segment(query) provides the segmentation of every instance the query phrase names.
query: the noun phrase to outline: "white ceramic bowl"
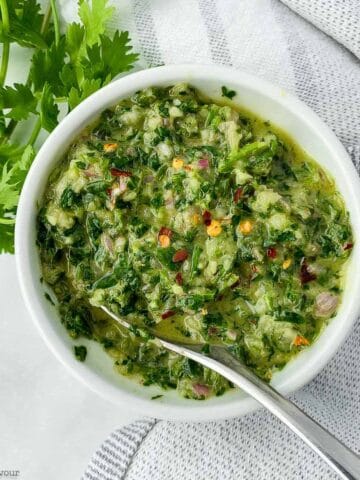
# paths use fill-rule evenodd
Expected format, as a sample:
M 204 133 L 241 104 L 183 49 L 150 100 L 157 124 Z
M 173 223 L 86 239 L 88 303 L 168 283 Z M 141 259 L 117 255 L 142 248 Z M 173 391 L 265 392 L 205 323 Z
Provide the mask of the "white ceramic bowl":
M 99 394 L 122 407 L 135 409 L 143 415 L 176 420 L 213 420 L 241 415 L 257 408 L 257 402 L 236 390 L 228 392 L 223 396 L 212 398 L 204 402 L 183 399 L 173 391 L 161 391 L 156 387 L 144 387 L 115 373 L 112 366 L 113 362 L 96 342 L 78 342 L 87 345 L 89 353 L 85 363 L 78 362 L 73 355 L 73 342 L 60 322 L 56 309 L 44 297 L 44 287 L 40 282 L 41 275 L 37 249 L 35 244 L 37 204 L 43 193 L 49 175 L 74 138 L 105 109 L 138 90 L 151 86 L 166 86 L 183 80 L 190 83 L 213 98 L 219 98 L 222 84 L 236 91 L 235 102 L 285 130 L 320 164 L 334 176 L 348 208 L 356 240 L 360 237 L 360 182 L 356 171 L 344 148 L 328 127 L 304 104 L 283 90 L 263 80 L 236 70 L 222 67 L 193 65 L 172 65 L 141 71 L 121 78 L 92 95 L 71 112 L 52 133 L 44 143 L 33 164 L 24 185 L 17 214 L 15 244 L 18 275 L 24 299 L 36 325 L 49 347 L 63 364 L 78 378 Z M 273 385 L 285 394 L 292 392 L 310 381 L 325 365 L 344 341 L 359 313 L 360 274 L 357 267 L 360 263 L 360 242 L 356 242 L 349 262 L 343 300 L 338 313 L 314 345 L 302 352 L 281 371 L 274 376 Z M 157 393 L 162 393 L 163 397 L 154 401 L 150 398 Z

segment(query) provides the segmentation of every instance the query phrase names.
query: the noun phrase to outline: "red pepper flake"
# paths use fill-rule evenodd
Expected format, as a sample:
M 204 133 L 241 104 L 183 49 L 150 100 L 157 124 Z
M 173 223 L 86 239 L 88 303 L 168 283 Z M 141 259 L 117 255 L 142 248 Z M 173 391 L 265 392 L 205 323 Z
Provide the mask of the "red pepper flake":
M 240 198 L 241 198 L 243 193 L 243 189 L 242 188 L 238 188 L 235 192 L 233 198 L 234 202 L 237 203 L 239 202 Z
M 300 278 L 302 285 L 314 280 L 317 278 L 316 274 L 310 271 L 309 268 L 308 264 L 307 264 L 305 259 L 303 259 L 301 263 L 300 274 Z
M 188 258 L 188 254 L 187 250 L 183 249 L 176 251 L 175 254 L 173 256 L 172 261 L 175 263 L 183 262 L 184 261 Z
M 207 211 L 204 211 L 202 215 L 203 217 L 204 224 L 207 226 L 209 226 L 211 223 L 212 216 L 210 212 L 206 210 Z
M 164 312 L 161 316 L 161 317 L 163 320 L 175 315 L 176 313 L 176 312 L 172 310 L 168 310 Z
M 353 243 L 346 243 L 343 248 L 344 250 L 348 250 L 353 248 Z
M 183 279 L 181 271 L 180 273 L 179 271 L 176 275 L 175 280 L 177 284 L 181 286 L 183 283 Z
M 300 335 L 297 335 L 295 338 L 294 342 L 293 342 L 295 346 L 300 346 L 304 345 L 306 346 L 310 344 L 309 340 L 308 340 L 304 337 Z
M 275 248 L 273 247 L 269 247 L 267 250 L 267 256 L 270 258 L 276 258 L 277 254 L 277 252 Z
M 167 235 L 165 236 L 171 237 L 173 232 L 172 231 L 172 230 L 166 227 L 161 227 L 159 232 L 158 236 L 163 235 Z
M 132 173 L 128 171 L 117 169 L 119 168 L 113 167 L 109 169 L 112 176 L 119 177 L 131 177 L 132 175 Z
M 110 196 L 112 195 L 112 188 L 107 188 L 106 191 L 107 195 Z

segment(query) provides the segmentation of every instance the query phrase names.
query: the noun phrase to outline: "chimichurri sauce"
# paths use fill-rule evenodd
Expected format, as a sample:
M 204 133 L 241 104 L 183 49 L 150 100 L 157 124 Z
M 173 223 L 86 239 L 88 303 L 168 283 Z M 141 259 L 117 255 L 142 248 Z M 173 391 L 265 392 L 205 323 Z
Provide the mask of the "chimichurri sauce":
M 136 327 L 150 326 L 173 338 L 185 338 L 210 344 L 223 344 L 261 377 L 268 380 L 295 355 L 313 342 L 329 318 L 335 314 L 341 297 L 342 274 L 353 243 L 348 214 L 332 179 L 287 136 L 261 119 L 233 107 L 211 101 L 185 83 L 165 88 L 150 88 L 138 92 L 107 111 L 76 140 L 50 177 L 38 216 L 38 239 L 44 279 L 55 292 L 62 321 L 72 338 L 87 337 L 102 343 L 105 351 L 113 357 L 118 373 L 134 377 L 145 385 L 157 384 L 165 388 L 175 388 L 185 397 L 200 399 L 221 394 L 230 388 L 229 382 L 210 370 L 165 350 Z M 129 332 L 99 313 L 99 305 L 105 305 L 132 323 L 135 327 Z M 79 360 L 85 360 L 86 350 L 77 353 Z

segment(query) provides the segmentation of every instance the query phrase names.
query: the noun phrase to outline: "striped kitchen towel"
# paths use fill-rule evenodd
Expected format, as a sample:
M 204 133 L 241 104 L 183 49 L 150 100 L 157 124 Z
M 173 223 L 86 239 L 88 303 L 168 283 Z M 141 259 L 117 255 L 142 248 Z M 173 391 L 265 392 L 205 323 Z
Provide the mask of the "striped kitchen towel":
M 360 163 L 360 0 L 226 0 L 124 0 L 116 3 L 119 14 L 116 26 L 129 30 L 136 50 L 141 53 L 142 67 L 173 63 L 213 63 L 230 65 L 265 78 L 291 91 L 316 111 L 335 132 L 348 150 L 358 168 Z M 143 419 L 112 433 L 94 454 L 83 476 L 83 480 L 233 480 L 237 479 L 278 480 L 327 480 L 336 478 L 322 461 L 276 419 L 263 410 L 238 419 L 198 424 L 159 422 L 154 419 Z M 358 322 L 349 339 L 332 361 L 317 378 L 292 397 L 294 401 L 358 453 L 360 446 L 360 368 L 360 323 Z M 62 14 L 70 21 L 75 14 L 76 3 L 62 0 Z

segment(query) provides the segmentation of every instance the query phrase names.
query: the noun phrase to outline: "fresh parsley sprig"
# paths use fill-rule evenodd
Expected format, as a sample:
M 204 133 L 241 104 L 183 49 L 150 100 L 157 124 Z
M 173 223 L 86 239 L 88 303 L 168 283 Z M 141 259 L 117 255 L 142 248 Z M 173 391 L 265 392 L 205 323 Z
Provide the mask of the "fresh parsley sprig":
M 108 35 L 106 25 L 114 14 L 114 8 L 108 5 L 108 0 L 79 0 L 78 11 L 80 22 L 70 24 L 61 28 L 57 9 L 56 0 L 50 0 L 44 13 L 36 0 L 0 0 L 0 44 L 2 44 L 2 53 L 0 65 L 0 252 L 13 252 L 14 228 L 17 204 L 24 180 L 36 153 L 34 145 L 42 129 L 51 132 L 58 123 L 59 106 L 62 102 L 70 111 L 88 96 L 109 82 L 120 73 L 130 71 L 139 56 L 132 52 L 128 31 L 117 31 L 112 35 Z M 13 42 L 26 49 L 31 49 L 32 55 L 26 82 L 5 85 Z M 15 140 L 17 131 L 28 120 L 33 119 L 34 127 L 28 138 L 21 144 Z

